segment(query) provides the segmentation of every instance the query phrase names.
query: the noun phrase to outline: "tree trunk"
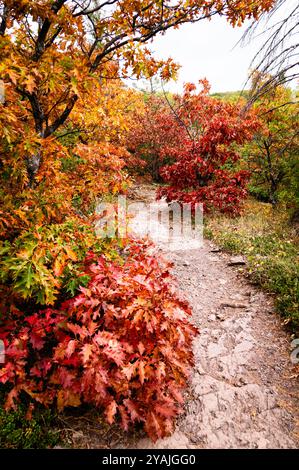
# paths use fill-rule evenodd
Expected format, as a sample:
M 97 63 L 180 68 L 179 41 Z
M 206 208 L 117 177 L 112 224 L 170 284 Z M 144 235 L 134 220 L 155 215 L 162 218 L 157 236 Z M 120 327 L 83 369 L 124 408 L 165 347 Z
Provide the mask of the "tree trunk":
M 38 150 L 35 154 L 28 157 L 27 158 L 27 169 L 29 180 L 28 186 L 30 188 L 34 187 L 35 183 L 35 178 L 41 164 L 42 156 L 41 150 Z

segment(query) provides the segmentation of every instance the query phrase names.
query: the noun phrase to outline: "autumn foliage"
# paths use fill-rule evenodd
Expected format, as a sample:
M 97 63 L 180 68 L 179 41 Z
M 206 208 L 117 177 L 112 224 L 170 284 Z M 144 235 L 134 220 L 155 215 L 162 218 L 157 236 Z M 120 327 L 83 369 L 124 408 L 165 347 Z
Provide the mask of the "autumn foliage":
M 146 103 L 148 109 L 133 130 L 131 139 L 135 142 L 132 150 L 142 158 L 150 156 L 155 166 L 166 185 L 161 187 L 158 192 L 158 197 L 165 197 L 167 201 L 175 201 L 192 204 L 203 203 L 205 210 L 218 210 L 232 214 L 238 214 L 240 206 L 247 193 L 246 187 L 250 176 L 250 172 L 238 168 L 238 163 L 241 157 L 240 146 L 250 141 L 260 126 L 258 119 L 253 111 L 245 113 L 242 104 L 234 104 L 215 99 L 209 95 L 209 83 L 205 80 L 200 80 L 201 90 L 196 92 L 196 86 L 192 84 L 186 84 L 183 95 L 174 97 L 173 102 L 163 106 L 163 98 L 160 98 L 160 103 L 157 107 L 157 98 L 153 98 Z
M 192 363 L 191 342 L 196 330 L 187 322 L 189 307 L 177 297 L 167 266 L 159 256 L 151 254 L 147 245 L 132 239 L 107 239 L 98 237 L 94 228 L 98 218 L 95 207 L 99 201 L 114 201 L 117 195 L 125 194 L 130 184 L 128 169 L 139 163 L 138 156 L 128 152 L 128 135 L 133 127 L 137 111 L 144 116 L 144 104 L 141 94 L 123 85 L 122 77 L 148 78 L 158 74 L 164 81 L 176 76 L 178 67 L 172 59 L 156 60 L 146 45 L 154 36 L 173 27 L 221 14 L 233 25 L 241 24 L 246 18 L 256 18 L 272 6 L 274 0 L 260 0 L 249 4 L 243 1 L 133 1 L 92 2 L 65 0 L 0 0 L 0 78 L 6 94 L 0 99 L 0 203 L 0 336 L 6 344 L 6 362 L 0 369 L 1 392 L 7 411 L 21 402 L 31 409 L 36 402 L 59 409 L 87 403 L 102 408 L 109 424 L 118 418 L 125 430 L 135 421 L 140 421 L 153 439 L 169 434 L 182 404 L 182 394 Z M 196 171 L 210 184 L 206 202 L 217 201 L 217 205 L 233 205 L 232 196 L 225 193 L 225 188 L 234 187 L 238 199 L 245 175 L 232 175 L 221 167 L 236 156 L 233 150 L 225 151 L 222 145 L 242 142 L 252 134 L 253 123 L 237 119 L 237 110 L 212 102 L 204 92 L 195 99 L 187 87 L 183 100 L 193 117 L 201 110 L 200 124 L 210 138 L 200 137 L 195 144 L 170 115 L 165 122 L 166 139 L 159 141 L 160 162 L 172 164 L 163 170 L 163 176 L 168 183 L 167 198 L 184 200 L 186 185 L 193 190 L 188 196 L 192 201 L 204 195 Z M 210 128 L 204 117 L 204 112 L 214 122 Z M 187 119 L 182 108 L 179 119 Z M 159 122 L 153 135 L 159 136 Z M 211 167 L 205 161 L 212 154 Z M 177 143 L 168 138 L 170 132 Z M 226 203 L 221 202 L 221 191 Z M 182 174 L 180 182 L 176 171 Z
M 174 147 L 181 142 L 180 130 L 168 104 L 163 96 L 153 93 L 147 97 L 144 106 L 135 110 L 134 115 L 134 120 L 127 134 L 126 145 L 133 158 L 138 159 L 138 165 L 132 165 L 131 172 L 135 172 L 143 174 L 149 173 L 155 182 L 161 182 L 162 178 L 160 172 L 161 168 L 170 161 L 169 156 L 166 150 L 170 144 Z
M 254 106 L 263 125 L 260 134 L 243 149 L 243 166 L 250 168 L 252 174 L 251 193 L 257 198 L 266 202 L 270 202 L 275 205 L 282 201 L 287 203 L 288 207 L 296 213 L 299 204 L 298 138 L 299 132 L 298 109 L 298 102 L 295 91 L 280 84 L 275 88 L 266 92 L 255 102 Z M 253 75 L 252 87 L 254 91 L 257 81 L 261 86 L 266 84 L 273 77 L 257 73 Z
M 33 400 L 48 405 L 55 402 L 59 410 L 69 406 L 77 406 L 83 403 L 93 404 L 102 408 L 109 424 L 119 417 L 123 428 L 127 430 L 130 424 L 136 421 L 143 422 L 148 433 L 152 438 L 163 437 L 173 430 L 173 418 L 180 412 L 183 401 L 182 393 L 192 365 L 191 342 L 196 330 L 188 322 L 189 306 L 177 298 L 172 289 L 167 265 L 160 267 L 156 258 L 148 253 L 144 244 L 134 243 L 127 251 L 128 258 L 123 265 L 109 262 L 104 256 L 98 257 L 90 252 L 85 260 L 85 273 L 90 279 L 87 287 L 81 287 L 78 295 L 55 308 L 48 308 L 28 314 L 16 310 L 0 335 L 6 342 L 7 362 L 0 372 L 0 381 L 10 387 L 6 403 L 7 409 L 14 406 L 23 393 L 29 395 Z

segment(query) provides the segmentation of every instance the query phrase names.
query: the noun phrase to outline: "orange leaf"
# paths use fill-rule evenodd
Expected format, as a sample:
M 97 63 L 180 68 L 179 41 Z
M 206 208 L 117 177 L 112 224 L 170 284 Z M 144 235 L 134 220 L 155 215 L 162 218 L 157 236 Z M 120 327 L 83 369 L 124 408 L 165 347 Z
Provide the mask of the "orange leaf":
M 55 275 L 55 276 L 60 277 L 63 272 L 65 265 L 65 260 L 61 259 L 61 256 L 60 256 L 56 258 L 54 264 L 53 271 Z
M 139 373 L 139 378 L 142 385 L 144 382 L 145 376 L 144 363 L 143 361 L 139 361 L 138 367 Z
M 68 391 L 63 390 L 59 390 L 57 394 L 57 407 L 59 411 L 62 411 L 65 407 L 70 406 L 71 406 L 75 407 L 80 406 L 81 403 L 79 395 Z
M 82 357 L 83 355 L 83 360 L 84 364 L 88 362 L 91 355 L 93 351 L 92 350 L 92 344 L 86 344 L 82 347 L 81 351 Z
M 72 355 L 76 348 L 77 342 L 76 340 L 70 340 L 66 349 L 66 357 L 68 358 Z
M 110 402 L 107 408 L 105 413 L 107 418 L 108 423 L 111 424 L 113 423 L 115 419 L 115 415 L 117 411 L 118 406 L 114 400 Z
M 77 256 L 75 252 L 70 248 L 69 247 L 65 247 L 65 250 L 69 258 L 73 261 L 77 261 Z

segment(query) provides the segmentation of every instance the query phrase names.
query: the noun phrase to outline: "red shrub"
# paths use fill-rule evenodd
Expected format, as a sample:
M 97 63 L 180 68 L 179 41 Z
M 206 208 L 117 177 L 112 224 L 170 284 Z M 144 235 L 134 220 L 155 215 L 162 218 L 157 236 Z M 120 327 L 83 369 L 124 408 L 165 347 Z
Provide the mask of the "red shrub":
M 139 153 L 146 156 L 155 169 L 163 179 L 166 185 L 158 190 L 158 197 L 165 196 L 168 202 L 173 201 L 196 204 L 203 203 L 205 210 L 215 209 L 236 215 L 240 210 L 240 205 L 246 194 L 246 188 L 250 174 L 239 170 L 238 165 L 240 158 L 239 147 L 250 141 L 260 125 L 254 111 L 244 112 L 242 105 L 227 102 L 214 98 L 209 95 L 210 86 L 206 80 L 201 80 L 202 89 L 196 92 L 196 86 L 192 84 L 186 84 L 183 96 L 175 96 L 171 105 L 172 109 L 161 105 L 157 106 L 155 101 L 148 101 L 147 106 L 148 112 L 141 122 L 136 123 L 137 129 L 133 134 L 132 139 Z
M 242 202 L 248 193 L 246 188 L 250 175 L 248 171 L 241 170 L 241 171 L 222 169 L 220 165 L 212 159 L 209 161 L 202 157 L 202 149 L 196 145 L 191 149 L 186 143 L 186 148 L 180 151 L 177 160 L 174 164 L 166 166 L 161 170 L 161 174 L 165 182 L 169 183 L 169 186 L 164 186 L 160 187 L 157 193 L 157 198 L 165 197 L 167 202 L 176 201 L 183 203 L 190 203 L 194 206 L 198 203 L 202 203 L 205 211 L 215 209 L 225 213 L 236 215 L 239 213 Z
M 127 138 L 127 147 L 130 151 L 136 162 L 135 166 L 130 165 L 130 170 L 141 172 L 141 174 L 148 173 L 151 175 L 154 181 L 161 181 L 160 169 L 168 162 L 170 156 L 167 150 L 170 141 L 173 147 L 180 142 L 181 134 L 177 124 L 176 119 L 163 98 L 156 95 L 151 95 L 146 102 L 144 112 L 136 111 L 134 125 L 130 128 Z
M 129 425 L 136 421 L 143 422 L 147 433 L 154 439 L 167 435 L 172 431 L 174 419 L 179 412 L 183 400 L 181 392 L 185 386 L 193 359 L 190 345 L 197 330 L 186 321 L 191 311 L 186 303 L 178 299 L 173 290 L 167 264 L 146 252 L 143 244 L 135 243 L 126 254 L 126 259 L 122 265 L 109 261 L 103 256 L 97 259 L 91 253 L 86 260 L 86 272 L 91 279 L 87 288 L 81 288 L 81 293 L 55 310 L 50 308 L 28 316 L 17 315 L 0 333 L 6 344 L 6 362 L 0 371 L 0 382 L 10 385 L 6 403 L 7 408 L 14 407 L 22 391 L 33 399 L 46 405 L 54 403 L 60 411 L 65 407 L 89 403 L 102 408 L 109 424 L 119 417 L 123 428 L 127 430 Z

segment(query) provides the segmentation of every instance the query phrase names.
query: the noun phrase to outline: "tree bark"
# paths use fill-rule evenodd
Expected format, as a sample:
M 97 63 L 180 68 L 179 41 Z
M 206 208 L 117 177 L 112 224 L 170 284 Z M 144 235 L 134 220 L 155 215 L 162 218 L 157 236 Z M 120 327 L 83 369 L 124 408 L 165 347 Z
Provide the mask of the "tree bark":
M 272 205 L 276 205 L 278 201 L 277 198 L 278 181 L 276 179 L 273 170 L 271 155 L 270 146 L 268 142 L 264 141 L 264 146 L 266 151 L 267 161 L 269 173 L 267 178 L 270 184 L 269 189 L 269 200 Z
M 3 10 L 1 23 L 0 26 L 0 35 L 3 36 L 4 36 L 6 29 L 7 25 L 8 11 L 8 7 L 4 4 Z

